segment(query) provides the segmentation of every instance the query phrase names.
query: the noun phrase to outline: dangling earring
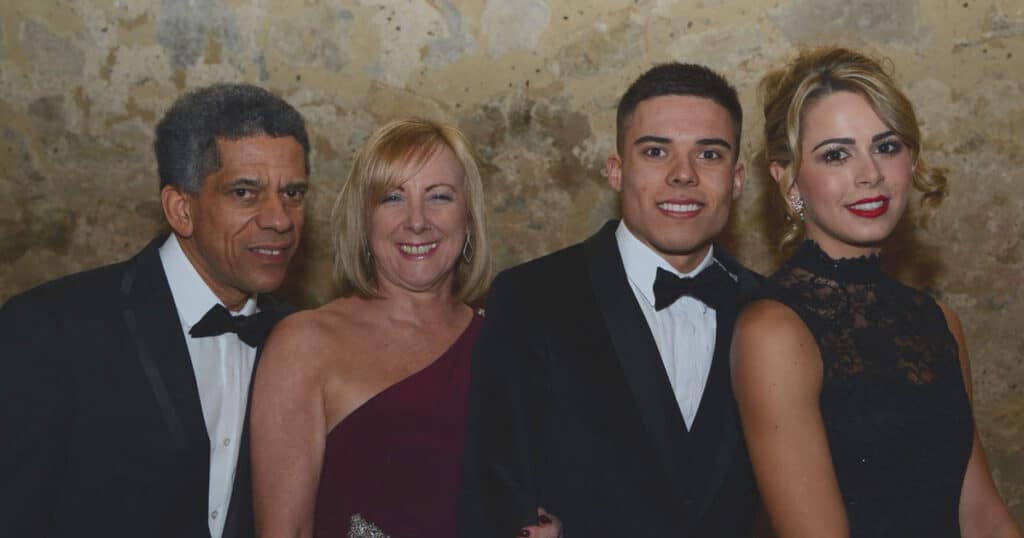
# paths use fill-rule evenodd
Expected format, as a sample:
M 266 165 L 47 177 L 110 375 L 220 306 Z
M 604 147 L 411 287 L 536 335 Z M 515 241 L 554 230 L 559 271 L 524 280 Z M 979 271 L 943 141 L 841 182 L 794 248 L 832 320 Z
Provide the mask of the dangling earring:
M 805 203 L 803 199 L 796 193 L 792 193 L 788 198 L 789 203 L 794 212 L 798 215 L 800 221 L 803 221 L 805 217 Z
M 467 230 L 462 252 L 462 257 L 467 263 L 471 262 L 473 255 L 473 250 L 471 242 L 471 234 Z

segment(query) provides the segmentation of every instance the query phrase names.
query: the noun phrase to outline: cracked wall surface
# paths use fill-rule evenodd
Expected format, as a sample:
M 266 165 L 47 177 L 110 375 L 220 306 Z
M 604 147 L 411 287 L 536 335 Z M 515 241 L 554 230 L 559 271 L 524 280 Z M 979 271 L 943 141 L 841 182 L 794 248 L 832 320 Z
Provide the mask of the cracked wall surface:
M 128 257 L 163 229 L 152 146 L 153 125 L 181 91 L 218 81 L 250 81 L 284 96 L 307 117 L 313 149 L 313 185 L 305 244 L 283 293 L 298 304 L 312 306 L 332 297 L 327 226 L 329 211 L 356 149 L 374 128 L 395 117 L 414 114 L 454 122 L 469 135 L 481 157 L 498 266 L 503 268 L 581 240 L 616 214 L 617 200 L 604 181 L 604 162 L 614 146 L 614 107 L 629 82 L 654 63 L 672 60 L 705 63 L 724 73 L 738 88 L 747 114 L 743 158 L 748 161 L 748 180 L 726 241 L 749 266 L 767 273 L 779 262 L 758 209 L 765 178 L 749 163 L 761 124 L 755 87 L 760 76 L 806 43 L 839 42 L 891 58 L 899 80 L 919 110 L 929 161 L 949 170 L 952 193 L 927 229 L 908 225 L 886 254 L 891 269 L 951 305 L 962 318 L 972 355 L 976 416 L 997 482 L 1018 521 L 1024 524 L 1024 233 L 1024 98 L 1024 5 L 1019 0 L 886 2 L 879 0 L 286 0 L 271 2 L 232 0 L 7 0 L 0 9 L 0 301 L 45 280 Z

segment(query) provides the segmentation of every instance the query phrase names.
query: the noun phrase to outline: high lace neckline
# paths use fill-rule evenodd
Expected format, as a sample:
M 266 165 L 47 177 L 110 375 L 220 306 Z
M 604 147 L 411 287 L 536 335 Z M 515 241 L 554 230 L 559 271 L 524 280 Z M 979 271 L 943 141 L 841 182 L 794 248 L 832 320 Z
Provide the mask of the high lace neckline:
M 880 254 L 873 254 L 850 258 L 844 258 L 834 259 L 824 252 L 817 243 L 811 240 L 805 240 L 797 249 L 791 258 L 789 263 L 794 266 L 803 268 L 816 275 L 834 280 L 840 283 L 864 283 L 877 281 L 882 275 Z

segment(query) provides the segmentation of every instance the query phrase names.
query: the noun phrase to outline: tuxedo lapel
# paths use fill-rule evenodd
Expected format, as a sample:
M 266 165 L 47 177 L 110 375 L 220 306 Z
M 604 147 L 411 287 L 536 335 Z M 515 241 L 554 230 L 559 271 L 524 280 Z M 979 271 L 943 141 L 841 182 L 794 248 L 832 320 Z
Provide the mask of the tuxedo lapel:
M 705 419 L 712 418 L 718 423 L 712 424 L 694 422 L 698 427 L 710 427 L 705 430 L 712 433 L 706 438 L 702 436 L 702 441 L 714 444 L 714 450 L 700 451 L 711 456 L 698 463 L 704 468 L 700 474 L 704 479 L 703 485 L 695 490 L 698 494 L 695 499 L 698 515 L 704 511 L 715 497 L 731 464 L 740 440 L 739 431 L 735 408 L 732 399 L 729 363 L 729 352 L 731 344 L 732 328 L 735 321 L 736 308 L 729 308 L 716 313 L 716 342 L 711 370 L 706 389 L 701 402 L 701 412 L 706 414 Z
M 183 451 L 196 446 L 208 447 L 209 443 L 197 387 L 189 354 L 182 332 L 181 325 L 159 256 L 158 249 L 164 236 L 150 243 L 138 256 L 128 263 L 122 281 L 121 290 L 126 296 L 126 305 L 121 315 L 127 327 L 132 345 L 173 439 Z
M 583 244 L 587 268 L 597 303 L 614 348 L 614 352 L 624 374 L 662 467 L 670 478 L 675 492 L 679 493 L 681 467 L 680 456 L 685 440 L 685 426 L 654 339 L 628 281 L 615 238 L 616 221 L 611 221 Z
M 227 518 L 222 535 L 223 538 L 240 538 L 254 535 L 254 525 L 252 503 L 251 467 L 250 452 L 249 415 L 252 401 L 252 388 L 255 375 L 263 349 L 262 344 L 257 350 L 249 386 L 250 388 L 247 401 L 237 464 Z M 260 294 L 257 299 L 260 309 L 273 315 L 275 323 L 294 311 L 290 306 L 275 299 L 268 294 Z
M 716 338 L 712 366 L 706 390 L 701 403 L 701 411 L 712 411 L 711 416 L 719 423 L 710 428 L 717 433 L 712 440 L 716 448 L 711 459 L 701 465 L 709 465 L 704 485 L 699 489 L 700 495 L 695 499 L 698 517 L 705 512 L 717 494 L 742 444 L 742 440 L 738 417 L 731 390 L 730 350 L 735 320 L 745 299 L 758 283 L 753 274 L 745 270 L 727 253 L 716 244 L 714 257 L 725 266 L 729 272 L 738 277 L 734 298 L 729 308 L 723 308 L 716 312 Z M 695 425 L 702 426 L 706 425 L 695 421 Z

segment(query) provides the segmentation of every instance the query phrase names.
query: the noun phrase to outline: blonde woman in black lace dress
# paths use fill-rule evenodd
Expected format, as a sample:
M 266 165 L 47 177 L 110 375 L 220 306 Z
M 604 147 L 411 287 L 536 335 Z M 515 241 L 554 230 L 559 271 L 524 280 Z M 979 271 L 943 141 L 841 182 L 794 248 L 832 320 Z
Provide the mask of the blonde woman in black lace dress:
M 928 296 L 881 273 L 880 245 L 891 235 L 916 188 L 926 212 L 934 208 L 945 193 L 945 176 L 922 161 L 920 131 L 911 105 L 879 62 L 854 51 L 832 47 L 808 51 L 761 81 L 765 115 L 765 159 L 789 217 L 788 242 L 803 239 L 790 259 L 768 280 L 758 300 L 750 304 L 737 321 L 733 346 L 733 382 L 754 471 L 770 519 L 779 537 L 1022 537 L 995 487 L 971 416 L 969 362 L 960 323 L 954 313 Z

